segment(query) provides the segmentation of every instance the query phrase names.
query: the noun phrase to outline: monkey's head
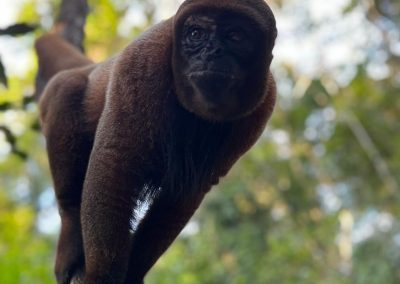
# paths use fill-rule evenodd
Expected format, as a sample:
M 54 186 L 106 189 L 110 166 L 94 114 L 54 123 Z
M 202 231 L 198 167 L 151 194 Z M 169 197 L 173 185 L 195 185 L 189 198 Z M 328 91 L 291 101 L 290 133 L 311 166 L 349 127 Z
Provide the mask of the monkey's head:
M 267 78 L 272 57 L 272 52 L 277 34 L 274 16 L 265 1 L 261 0 L 186 0 L 175 15 L 174 24 L 173 56 L 172 62 L 175 92 L 181 104 L 189 111 L 205 119 L 213 121 L 227 121 L 236 119 L 249 114 L 264 100 L 267 93 Z

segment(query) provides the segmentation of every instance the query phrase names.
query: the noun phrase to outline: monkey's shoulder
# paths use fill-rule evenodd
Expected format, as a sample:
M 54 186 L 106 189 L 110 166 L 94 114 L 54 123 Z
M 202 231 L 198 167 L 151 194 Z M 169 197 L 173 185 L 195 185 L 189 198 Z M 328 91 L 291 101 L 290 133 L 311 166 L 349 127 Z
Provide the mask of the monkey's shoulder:
M 172 51 L 172 19 L 168 19 L 151 27 L 134 40 L 117 56 L 116 60 L 115 71 L 125 73 L 126 70 L 133 74 L 135 70 L 143 74 L 147 72 L 154 73 L 154 71 L 160 70 L 163 66 L 167 64 L 169 65 Z

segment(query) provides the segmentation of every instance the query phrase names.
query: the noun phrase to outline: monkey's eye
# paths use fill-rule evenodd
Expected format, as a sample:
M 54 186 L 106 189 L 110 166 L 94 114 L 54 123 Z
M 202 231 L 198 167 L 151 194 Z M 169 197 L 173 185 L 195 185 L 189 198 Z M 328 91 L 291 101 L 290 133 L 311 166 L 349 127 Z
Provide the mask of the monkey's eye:
M 194 41 L 196 42 L 205 40 L 207 38 L 207 34 L 206 30 L 203 29 L 199 27 L 195 27 L 191 29 L 190 29 L 188 34 L 188 38 L 190 41 Z

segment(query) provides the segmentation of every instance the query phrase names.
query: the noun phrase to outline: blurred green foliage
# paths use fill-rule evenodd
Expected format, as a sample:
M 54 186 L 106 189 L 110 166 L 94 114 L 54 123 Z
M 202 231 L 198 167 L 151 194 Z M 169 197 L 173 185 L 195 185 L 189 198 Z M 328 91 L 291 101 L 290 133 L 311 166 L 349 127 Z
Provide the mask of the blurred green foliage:
M 34 228 L 36 214 L 34 210 L 31 206 L 9 200 L 3 190 L 0 194 L 0 257 L 0 283 L 53 283 L 52 271 L 50 263 L 52 262 L 52 250 L 50 246 L 48 237 L 36 233 Z
M 382 37 L 382 44 L 370 53 L 384 52 L 390 74 L 382 79 L 375 79 L 367 73 L 371 58 L 367 57 L 355 66 L 355 75 L 345 85 L 337 83 L 333 72 L 315 76 L 299 73 L 294 66 L 286 65 L 276 67 L 278 85 L 286 84 L 291 87 L 290 96 L 282 96 L 266 132 L 257 144 L 234 168 L 224 182 L 210 194 L 188 228 L 161 259 L 147 277 L 147 283 L 162 284 L 176 283 L 189 284 L 261 284 L 265 283 L 282 284 L 391 284 L 400 283 L 400 208 L 399 204 L 400 164 L 400 79 L 399 56 L 385 39 L 385 35 L 399 33 L 399 16 L 391 12 L 400 9 L 397 1 L 353 1 L 343 12 L 343 16 L 355 9 L 365 9 L 367 22 L 377 27 Z M 44 233 L 38 224 L 48 208 L 42 204 L 48 188 L 51 187 L 43 139 L 37 129 L 37 106 L 29 100 L 36 68 L 32 51 L 32 60 L 23 76 L 9 76 L 9 89 L 0 88 L 0 126 L 7 127 L 15 137 L 15 148 L 29 155 L 26 162 L 13 151 L 5 134 L 0 130 L 0 283 L 54 283 L 52 272 L 56 235 Z M 92 0 L 92 11 L 88 19 L 86 44 L 89 56 L 96 60 L 103 59 L 119 50 L 145 26 L 153 22 L 157 1 Z M 44 29 L 49 28 L 59 0 L 40 6 L 38 1 L 26 1 L 20 12 L 19 22 L 40 23 Z M 130 4 L 136 5 L 146 16 L 146 22 L 142 25 L 131 27 L 130 32 L 122 36 L 118 33 L 122 19 Z M 284 9 L 291 1 L 276 1 L 276 10 Z M 26 35 L 31 48 L 34 36 Z M 310 33 L 314 26 L 304 26 Z

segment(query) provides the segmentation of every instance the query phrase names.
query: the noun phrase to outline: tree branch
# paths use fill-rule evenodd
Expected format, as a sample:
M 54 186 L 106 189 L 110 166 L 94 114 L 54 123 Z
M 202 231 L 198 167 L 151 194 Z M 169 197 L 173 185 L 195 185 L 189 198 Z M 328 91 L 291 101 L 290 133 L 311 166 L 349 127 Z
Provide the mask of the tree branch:
M 86 18 L 89 11 L 87 0 L 62 0 L 60 11 L 56 26 L 61 27 L 61 36 L 73 45 L 83 51 L 84 49 L 83 45 L 84 35 L 84 27 L 86 22 Z
M 373 166 L 383 182 L 386 188 L 389 190 L 390 194 L 396 194 L 399 190 L 399 186 L 396 180 L 391 173 L 389 167 L 377 148 L 372 139 L 365 128 L 357 117 L 351 112 L 347 111 L 342 116 L 343 120 L 349 127 L 358 141 L 361 146 L 364 150 L 372 162 Z

